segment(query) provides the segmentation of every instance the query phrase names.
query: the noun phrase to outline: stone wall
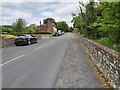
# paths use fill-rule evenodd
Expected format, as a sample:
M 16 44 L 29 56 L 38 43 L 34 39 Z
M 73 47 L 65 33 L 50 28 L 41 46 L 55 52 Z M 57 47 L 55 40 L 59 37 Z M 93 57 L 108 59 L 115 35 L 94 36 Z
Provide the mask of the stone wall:
M 45 38 L 49 38 L 53 36 L 50 34 L 32 34 L 35 36 L 39 39 Z
M 43 38 L 42 37 L 42 35 L 40 34 L 32 34 L 39 39 Z
M 117 52 L 113 50 L 99 44 L 94 42 L 93 41 L 83 37 L 78 34 L 77 35 L 79 36 L 81 44 L 85 46 L 83 47 L 85 47 L 87 51 L 90 55 L 94 62 L 97 66 L 102 72 L 106 78 L 107 78 L 109 83 L 115 88 L 119 88 L 120 90 L 120 56 L 119 58 L 120 54 L 120 53 Z
M 1 44 L 3 48 L 6 47 L 10 46 L 14 46 L 15 44 L 14 43 L 15 39 L 13 38 L 9 38 L 5 39 L 2 39 L 2 40 Z
M 13 43 L 15 42 L 15 38 L 5 38 L 7 39 L 4 38 L 3 37 L 1 41 L 0 39 L 0 49 L 1 47 L 5 48 L 4 47 L 12 46 L 16 45 Z M 38 38 L 38 40 L 44 38 L 50 38 L 52 36 L 48 34 L 33 34 L 34 36 Z

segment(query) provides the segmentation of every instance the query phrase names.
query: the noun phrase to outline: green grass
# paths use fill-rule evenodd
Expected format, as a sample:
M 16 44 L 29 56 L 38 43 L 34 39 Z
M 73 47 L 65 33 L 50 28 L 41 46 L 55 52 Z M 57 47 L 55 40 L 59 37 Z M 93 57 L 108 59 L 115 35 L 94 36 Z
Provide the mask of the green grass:
M 107 47 L 115 50 L 116 51 L 120 52 L 120 45 L 118 45 L 114 43 L 112 43 L 112 41 L 110 39 L 106 38 L 103 38 L 94 40 L 95 41 L 98 43 L 103 45 Z

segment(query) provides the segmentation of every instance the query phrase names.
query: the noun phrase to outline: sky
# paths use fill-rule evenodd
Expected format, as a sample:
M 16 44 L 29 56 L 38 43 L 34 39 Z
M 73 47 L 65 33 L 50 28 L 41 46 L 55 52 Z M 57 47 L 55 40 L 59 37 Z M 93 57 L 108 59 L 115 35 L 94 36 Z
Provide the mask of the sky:
M 21 18 L 25 19 L 25 20 L 27 24 L 27 25 L 34 24 L 39 25 L 40 20 L 42 23 L 43 21 L 43 19 L 50 18 L 54 18 L 56 22 L 62 21 L 66 21 L 70 27 L 71 25 L 72 27 L 71 19 L 72 21 L 72 17 L 71 13 L 75 13 L 76 15 L 78 12 L 78 8 L 77 10 L 78 5 L 78 1 L 80 0 L 56 0 L 58 1 L 52 0 L 38 0 L 34 1 L 30 0 L 29 1 L 21 0 L 4 0 L 3 2 L 2 0 L 0 7 L 0 11 L 2 11 L 2 14 L 0 16 L 0 25 L 10 25 L 16 21 L 16 19 Z M 82 1 L 85 3 L 86 3 L 89 1 L 87 0 Z

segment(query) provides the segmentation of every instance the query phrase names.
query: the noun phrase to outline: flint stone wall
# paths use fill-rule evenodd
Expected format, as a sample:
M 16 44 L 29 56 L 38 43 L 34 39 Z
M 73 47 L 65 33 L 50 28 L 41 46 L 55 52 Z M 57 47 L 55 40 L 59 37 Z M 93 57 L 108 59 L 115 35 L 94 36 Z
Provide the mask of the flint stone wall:
M 78 34 L 77 35 L 79 36 L 81 44 L 84 45 L 84 46 L 89 53 L 94 62 L 97 66 L 102 72 L 106 78 L 107 78 L 109 83 L 115 88 L 119 88 L 120 90 L 120 59 L 119 55 L 120 57 L 120 53 L 117 52 L 113 50 L 99 44 L 94 42 L 93 41 L 83 37 Z
M 2 40 L 1 44 L 3 48 L 6 47 L 10 46 L 14 46 L 15 44 L 14 43 L 15 39 L 13 38 L 10 38 L 6 39 L 2 39 Z

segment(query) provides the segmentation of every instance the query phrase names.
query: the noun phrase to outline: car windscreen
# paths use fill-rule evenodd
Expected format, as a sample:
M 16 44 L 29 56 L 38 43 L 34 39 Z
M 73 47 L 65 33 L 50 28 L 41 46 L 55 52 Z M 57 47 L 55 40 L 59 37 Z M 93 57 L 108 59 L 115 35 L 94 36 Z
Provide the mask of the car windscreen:
M 26 35 L 17 35 L 16 38 L 25 38 Z
M 34 38 L 30 35 L 26 35 L 27 38 Z

